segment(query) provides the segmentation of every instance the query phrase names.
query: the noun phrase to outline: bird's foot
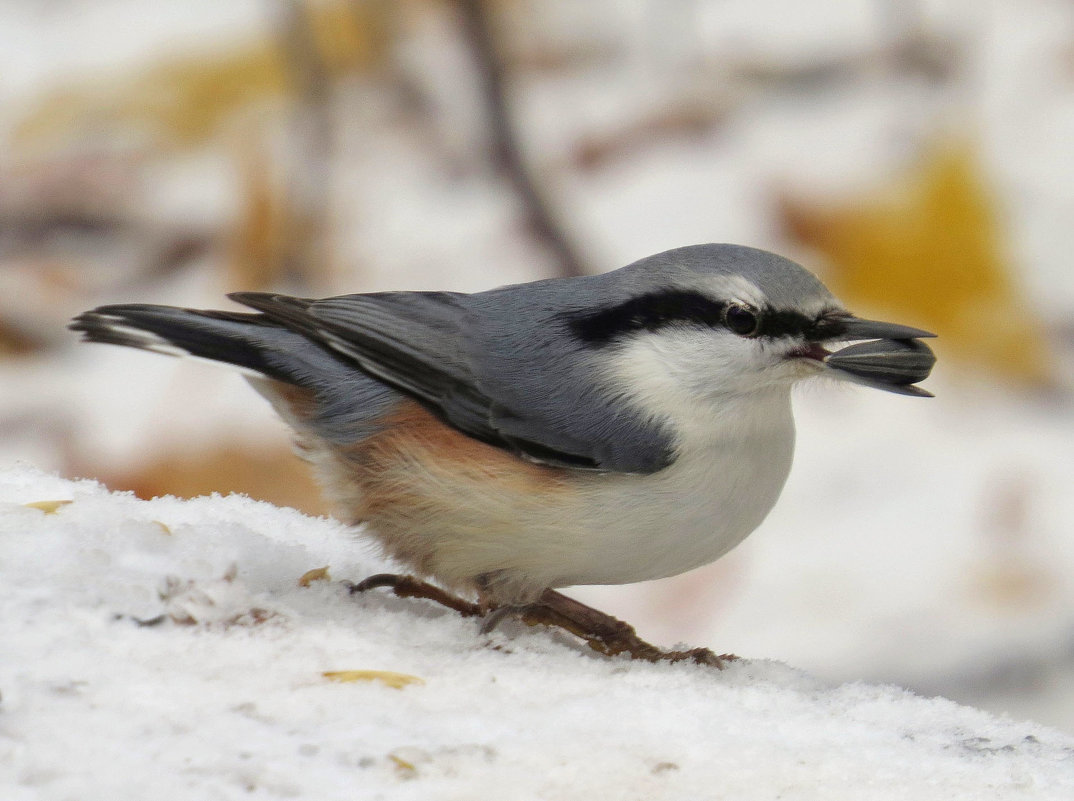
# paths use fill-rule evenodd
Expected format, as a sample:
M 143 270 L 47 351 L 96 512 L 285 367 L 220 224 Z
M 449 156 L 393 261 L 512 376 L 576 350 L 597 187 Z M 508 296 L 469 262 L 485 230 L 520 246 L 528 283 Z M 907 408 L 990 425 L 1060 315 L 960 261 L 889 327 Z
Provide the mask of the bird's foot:
M 520 610 L 519 617 L 529 625 L 543 624 L 559 627 L 583 639 L 592 649 L 610 656 L 627 653 L 631 658 L 654 662 L 661 661 L 690 661 L 722 669 L 725 663 L 739 658 L 732 654 L 718 655 L 705 647 L 686 650 L 663 650 L 640 638 L 632 625 L 550 589 L 544 592 L 537 603 Z
M 383 573 L 371 576 L 355 584 L 346 583 L 351 594 L 361 593 L 371 589 L 386 587 L 390 588 L 396 596 L 403 598 L 422 598 L 430 600 L 455 611 L 464 617 L 481 616 L 486 612 L 481 605 L 454 595 L 433 584 L 418 579 L 412 576 Z
M 689 661 L 722 669 L 726 662 L 738 659 L 732 654 L 718 655 L 706 648 L 682 650 L 663 650 L 641 639 L 629 624 L 550 589 L 545 591 L 536 603 L 523 606 L 502 605 L 489 610 L 483 605 L 460 598 L 434 585 L 411 576 L 391 574 L 377 574 L 349 587 L 351 594 L 382 587 L 390 588 L 397 597 L 428 599 L 453 610 L 465 617 L 485 616 L 481 632 L 489 633 L 506 617 L 513 614 L 528 625 L 544 625 L 558 627 L 582 639 L 594 650 L 609 656 L 628 654 L 631 658 L 649 661 Z

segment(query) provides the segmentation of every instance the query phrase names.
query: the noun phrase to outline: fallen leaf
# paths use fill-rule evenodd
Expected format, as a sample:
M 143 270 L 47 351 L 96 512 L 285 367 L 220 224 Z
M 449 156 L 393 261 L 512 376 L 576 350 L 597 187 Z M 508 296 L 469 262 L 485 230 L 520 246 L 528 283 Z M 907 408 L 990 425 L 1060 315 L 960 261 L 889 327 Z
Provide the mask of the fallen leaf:
M 299 586 L 308 588 L 313 581 L 330 581 L 328 565 L 324 567 L 312 569 L 303 574 L 298 581 Z
M 342 670 L 340 671 L 326 671 L 322 675 L 332 681 L 347 683 L 366 681 L 379 681 L 395 689 L 400 689 L 411 684 L 425 684 L 424 680 L 416 676 L 396 672 L 376 670 Z
M 417 777 L 418 773 L 416 766 L 412 763 L 393 753 L 389 753 L 388 757 L 394 764 L 396 770 L 400 778 L 409 780 Z
M 43 500 L 41 501 L 31 502 L 24 504 L 24 506 L 37 509 L 42 511 L 46 514 L 55 514 L 60 508 L 74 502 L 71 500 Z

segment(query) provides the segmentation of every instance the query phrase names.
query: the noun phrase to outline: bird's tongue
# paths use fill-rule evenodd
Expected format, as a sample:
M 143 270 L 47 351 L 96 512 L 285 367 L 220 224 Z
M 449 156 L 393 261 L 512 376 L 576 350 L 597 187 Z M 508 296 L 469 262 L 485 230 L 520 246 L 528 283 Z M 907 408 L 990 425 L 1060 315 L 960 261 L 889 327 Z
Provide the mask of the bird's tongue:
M 812 359 L 823 362 L 831 354 L 824 347 L 816 343 L 808 343 L 795 350 L 792 355 L 796 357 Z

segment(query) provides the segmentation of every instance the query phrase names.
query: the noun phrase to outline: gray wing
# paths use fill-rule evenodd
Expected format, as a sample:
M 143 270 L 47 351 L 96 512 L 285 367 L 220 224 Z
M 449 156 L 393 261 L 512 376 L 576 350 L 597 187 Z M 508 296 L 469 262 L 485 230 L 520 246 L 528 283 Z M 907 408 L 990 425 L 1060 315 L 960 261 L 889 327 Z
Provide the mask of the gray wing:
M 351 360 L 364 372 L 413 397 L 451 425 L 470 436 L 542 463 L 619 472 L 650 473 L 665 467 L 673 459 L 670 436 L 621 405 L 597 386 L 584 353 L 571 347 L 555 297 L 540 298 L 558 293 L 554 281 L 544 291 L 531 289 L 523 297 L 506 289 L 472 295 L 442 292 L 398 292 L 363 294 L 312 300 L 262 293 L 235 293 L 229 297 Z

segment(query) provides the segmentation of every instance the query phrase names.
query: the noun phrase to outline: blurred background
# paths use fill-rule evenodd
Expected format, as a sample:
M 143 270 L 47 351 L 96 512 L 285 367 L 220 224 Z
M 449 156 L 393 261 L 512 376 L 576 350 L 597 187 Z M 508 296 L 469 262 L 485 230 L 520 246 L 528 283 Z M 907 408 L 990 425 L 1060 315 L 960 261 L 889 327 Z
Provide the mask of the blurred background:
M 591 0 L 153 0 L 0 0 L 0 455 L 146 495 L 238 491 L 319 514 L 326 511 L 268 406 L 226 369 L 113 348 L 78 346 L 64 327 L 71 315 L 98 304 L 133 300 L 226 308 L 225 291 L 270 288 L 307 296 L 393 289 L 477 290 L 535 278 L 608 270 L 671 246 L 714 241 L 749 244 L 789 255 L 817 272 L 851 309 L 938 332 L 930 402 L 835 385 L 806 387 L 795 397 L 800 442 L 790 482 L 775 512 L 745 544 L 715 565 L 669 580 L 625 587 L 577 589 L 573 594 L 635 623 L 643 637 L 786 661 L 828 679 L 882 681 L 1074 730 L 1074 277 L 1069 262 L 1074 201 L 1074 5 L 1064 0 Z

